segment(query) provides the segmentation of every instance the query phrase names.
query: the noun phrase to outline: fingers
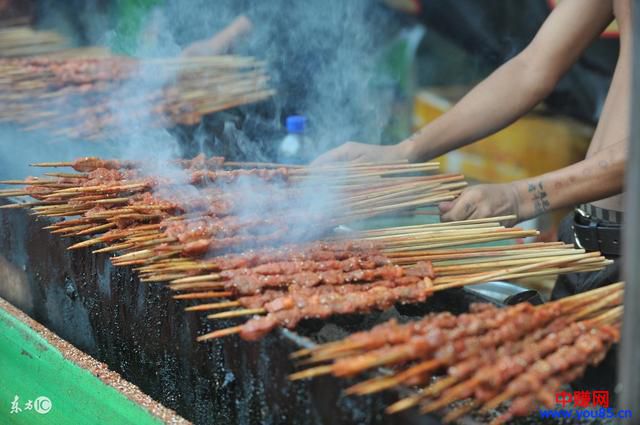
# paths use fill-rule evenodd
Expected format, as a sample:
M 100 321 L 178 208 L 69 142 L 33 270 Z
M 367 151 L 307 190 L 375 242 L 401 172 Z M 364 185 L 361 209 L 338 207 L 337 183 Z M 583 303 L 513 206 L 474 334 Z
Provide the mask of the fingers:
M 313 161 L 311 163 L 312 166 L 317 165 L 323 165 L 328 164 L 333 162 L 337 162 L 344 161 L 344 155 L 343 151 L 342 146 L 331 150 L 319 156 Z
M 348 142 L 321 155 L 311 162 L 311 165 L 323 165 L 335 162 L 344 162 L 348 161 L 357 160 L 360 155 L 357 154 L 357 144 L 353 142 Z
M 441 215 L 441 221 L 459 221 L 469 219 L 475 211 L 476 208 L 474 203 L 469 202 L 461 199 L 453 205 L 450 210 L 445 213 Z
M 473 188 L 471 188 L 462 192 L 462 193 L 458 198 L 451 202 L 444 202 L 439 205 L 439 207 L 441 214 L 441 221 L 459 221 L 471 218 L 476 211 L 478 203 L 474 194 Z
M 204 46 L 203 47 L 203 42 L 196 42 L 185 48 L 182 52 L 182 56 L 189 57 L 198 56 L 202 56 L 205 54 L 206 50 Z
M 441 216 L 451 210 L 455 203 L 455 201 L 449 201 L 445 202 L 441 202 L 438 206 L 440 213 Z

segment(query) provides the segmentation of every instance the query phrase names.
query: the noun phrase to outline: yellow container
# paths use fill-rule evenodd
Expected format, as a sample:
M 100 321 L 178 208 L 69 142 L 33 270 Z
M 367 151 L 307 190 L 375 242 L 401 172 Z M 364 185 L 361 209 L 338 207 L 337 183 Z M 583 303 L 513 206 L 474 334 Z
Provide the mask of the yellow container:
M 541 111 L 536 110 L 528 114 L 507 128 L 478 142 L 445 155 L 439 159 L 443 171 L 464 173 L 469 179 L 491 183 L 506 182 L 531 177 L 561 168 L 583 159 L 593 132 L 593 128 L 568 118 L 544 115 Z M 423 90 L 415 97 L 414 122 L 416 129 L 422 127 L 448 110 L 459 96 L 461 89 L 455 88 Z

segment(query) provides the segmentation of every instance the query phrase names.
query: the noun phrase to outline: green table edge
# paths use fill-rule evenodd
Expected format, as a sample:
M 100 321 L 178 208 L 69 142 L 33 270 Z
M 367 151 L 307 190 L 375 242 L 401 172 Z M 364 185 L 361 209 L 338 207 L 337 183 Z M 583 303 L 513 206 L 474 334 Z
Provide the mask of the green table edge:
M 157 403 L 105 366 L 58 337 L 5 301 L 0 298 L 0 424 L 26 424 L 30 425 L 47 424 L 71 425 L 96 423 L 125 425 L 130 424 L 140 425 L 169 423 L 182 424 L 189 423 L 170 410 Z M 42 396 L 51 400 L 51 411 L 39 414 L 35 409 L 26 410 L 28 399 L 33 401 Z M 12 413 L 12 403 L 19 396 L 18 405 L 22 412 Z

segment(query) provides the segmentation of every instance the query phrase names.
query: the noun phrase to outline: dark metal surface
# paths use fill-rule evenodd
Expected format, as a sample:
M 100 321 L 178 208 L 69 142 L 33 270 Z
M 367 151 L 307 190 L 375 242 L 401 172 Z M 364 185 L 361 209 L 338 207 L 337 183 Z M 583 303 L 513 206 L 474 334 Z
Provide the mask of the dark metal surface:
M 633 41 L 633 62 L 631 138 L 627 163 L 627 177 L 625 189 L 625 223 L 624 256 L 627 260 L 624 264 L 624 277 L 626 281 L 623 326 L 620 356 L 619 381 L 621 385 L 621 393 L 619 397 L 619 407 L 623 409 L 630 409 L 634 414 L 633 418 L 625 421 L 630 424 L 640 424 L 640 379 L 637 372 L 640 368 L 640 263 L 638 259 L 640 255 L 640 122 L 637 118 L 640 113 L 640 1 L 636 0 L 632 3 L 634 28 Z

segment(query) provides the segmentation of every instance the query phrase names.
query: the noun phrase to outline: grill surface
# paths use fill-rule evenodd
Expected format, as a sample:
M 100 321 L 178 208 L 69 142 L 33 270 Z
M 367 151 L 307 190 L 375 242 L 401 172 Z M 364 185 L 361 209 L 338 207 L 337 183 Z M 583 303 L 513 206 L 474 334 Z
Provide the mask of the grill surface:
M 278 331 L 255 343 L 245 342 L 234 336 L 207 343 L 195 343 L 196 336 L 212 325 L 200 315 L 184 313 L 185 301 L 172 301 L 169 291 L 159 285 L 140 283 L 132 270 L 112 267 L 106 255 L 93 255 L 88 250 L 66 251 L 69 242 L 41 230 L 46 222 L 34 220 L 23 210 L 1 210 L 0 221 L 0 295 L 75 346 L 108 365 L 153 398 L 197 424 L 229 423 L 367 424 L 439 424 L 436 417 L 419 415 L 414 411 L 394 416 L 384 416 L 383 408 L 398 397 L 391 392 L 369 397 L 343 397 L 340 392 L 351 382 L 328 377 L 302 382 L 289 382 L 286 376 L 295 370 L 287 355 L 304 344 L 336 339 L 354 331 L 366 329 L 393 316 L 405 319 L 423 315 L 430 311 L 448 310 L 458 313 L 466 310 L 469 304 L 480 299 L 471 293 L 461 290 L 439 293 L 425 304 L 399 307 L 383 313 L 339 317 L 328 321 L 311 320 L 303 322 L 295 332 Z M 230 326 L 239 322 L 230 320 L 215 326 Z

